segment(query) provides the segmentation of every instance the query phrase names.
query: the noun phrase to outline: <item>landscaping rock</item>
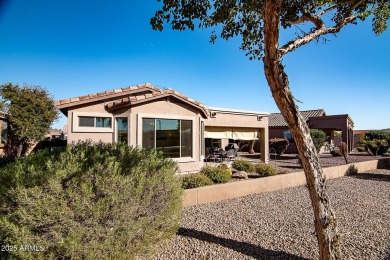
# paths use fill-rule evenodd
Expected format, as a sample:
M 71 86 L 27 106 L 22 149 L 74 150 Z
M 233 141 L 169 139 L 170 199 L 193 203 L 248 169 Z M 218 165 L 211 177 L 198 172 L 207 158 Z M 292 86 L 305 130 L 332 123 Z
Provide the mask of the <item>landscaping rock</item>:
M 244 179 L 248 179 L 248 174 L 244 171 L 238 171 L 234 172 L 232 176 L 233 178 Z

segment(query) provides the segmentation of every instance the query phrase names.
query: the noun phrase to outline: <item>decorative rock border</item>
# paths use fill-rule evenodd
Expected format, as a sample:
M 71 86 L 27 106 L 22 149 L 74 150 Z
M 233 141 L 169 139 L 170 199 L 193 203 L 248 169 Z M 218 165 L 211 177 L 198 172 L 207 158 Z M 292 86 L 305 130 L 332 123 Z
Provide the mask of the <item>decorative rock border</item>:
M 303 171 L 299 172 L 285 174 L 249 180 L 226 183 L 185 190 L 185 193 L 183 202 L 183 206 L 188 206 L 214 202 L 258 193 L 269 192 L 302 185 L 306 184 L 306 179 Z M 381 159 L 376 160 L 354 163 L 332 167 L 322 168 L 327 180 L 330 179 L 341 177 L 349 174 L 354 171 L 361 172 L 377 169 L 386 164 L 390 164 L 390 159 Z

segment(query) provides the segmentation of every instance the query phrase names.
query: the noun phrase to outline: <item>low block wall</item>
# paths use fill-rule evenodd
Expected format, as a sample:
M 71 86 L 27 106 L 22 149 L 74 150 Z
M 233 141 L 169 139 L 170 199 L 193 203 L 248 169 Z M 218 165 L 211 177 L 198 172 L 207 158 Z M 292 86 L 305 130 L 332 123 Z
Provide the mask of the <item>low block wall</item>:
M 287 188 L 303 185 L 307 182 L 303 170 L 302 172 L 298 172 L 273 176 L 248 180 L 242 181 L 232 182 L 224 184 L 220 184 L 185 190 L 183 206 L 188 206 L 214 202 L 254 194 L 266 192 L 270 192 Z M 323 168 L 326 179 L 331 179 L 341 177 L 347 175 L 352 168 L 360 172 L 377 169 L 380 163 L 379 160 L 373 160 L 371 161 L 361 162 L 338 166 Z

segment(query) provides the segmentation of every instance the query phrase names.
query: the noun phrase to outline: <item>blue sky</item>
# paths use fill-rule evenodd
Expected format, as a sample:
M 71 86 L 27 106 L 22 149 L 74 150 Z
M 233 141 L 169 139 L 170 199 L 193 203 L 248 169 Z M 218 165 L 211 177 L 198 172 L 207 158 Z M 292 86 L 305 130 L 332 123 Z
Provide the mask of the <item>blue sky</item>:
M 200 30 L 179 32 L 170 30 L 168 26 L 163 32 L 152 31 L 149 21 L 160 4 L 153 0 L 141 1 L 109 0 L 83 1 L 11 0 L 5 3 L 0 10 L 0 84 L 8 82 L 39 85 L 48 89 L 57 100 L 148 82 L 160 88 L 170 87 L 209 106 L 273 112 L 278 112 L 263 73 L 263 64 L 259 61 L 250 61 L 239 48 L 240 39 L 224 40 L 220 39 L 213 45 L 209 43 L 210 30 Z M 350 114 L 355 123 L 355 129 L 377 129 L 390 128 L 389 102 L 390 90 L 390 67 L 389 62 L 390 30 L 378 37 L 371 32 L 370 21 L 356 25 L 350 25 L 335 36 L 326 37 L 330 40 L 326 45 L 312 43 L 286 55 L 284 61 L 294 96 L 303 103 L 298 104 L 301 110 L 324 108 L 328 114 Z M 66 121 L 63 116 L 53 127 L 62 127 Z M 284 40 L 288 39 L 287 33 L 280 36 Z

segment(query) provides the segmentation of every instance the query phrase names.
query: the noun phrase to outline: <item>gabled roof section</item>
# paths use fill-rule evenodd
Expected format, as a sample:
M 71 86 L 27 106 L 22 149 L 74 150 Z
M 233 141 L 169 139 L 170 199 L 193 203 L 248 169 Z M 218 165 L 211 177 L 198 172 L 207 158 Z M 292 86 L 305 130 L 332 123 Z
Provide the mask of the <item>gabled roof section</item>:
M 153 101 L 167 98 L 171 99 L 171 98 L 175 99 L 201 110 L 203 116 L 206 118 L 208 117 L 208 110 L 204 105 L 197 101 L 186 96 L 181 93 L 174 90 L 170 88 L 163 90 L 156 88 L 150 93 L 139 93 L 132 95 L 127 96 L 119 100 L 114 101 L 105 105 L 105 106 L 108 111 L 115 110 L 120 108 L 127 107 Z
M 281 127 L 288 126 L 281 113 L 271 113 L 269 117 L 269 127 Z M 300 112 L 306 122 L 310 117 L 315 117 L 324 116 L 326 115 L 325 111 L 322 109 L 316 109 L 318 110 L 314 110 L 300 111 Z
M 72 107 L 78 105 L 99 101 L 108 100 L 106 99 L 116 98 L 140 92 L 151 92 L 155 89 L 159 89 L 148 83 L 145 84 L 137 85 L 108 91 L 91 94 L 86 95 L 57 101 L 54 103 L 60 110 L 65 108 Z
M 105 106 L 107 110 L 114 110 L 125 107 L 155 100 L 166 98 L 172 98 L 188 104 L 200 110 L 206 119 L 208 115 L 208 110 L 204 105 L 170 88 L 162 90 L 148 83 L 139 85 L 133 86 L 92 94 L 61 100 L 54 103 L 64 114 L 68 108 L 80 105 L 97 102 L 107 102 Z

